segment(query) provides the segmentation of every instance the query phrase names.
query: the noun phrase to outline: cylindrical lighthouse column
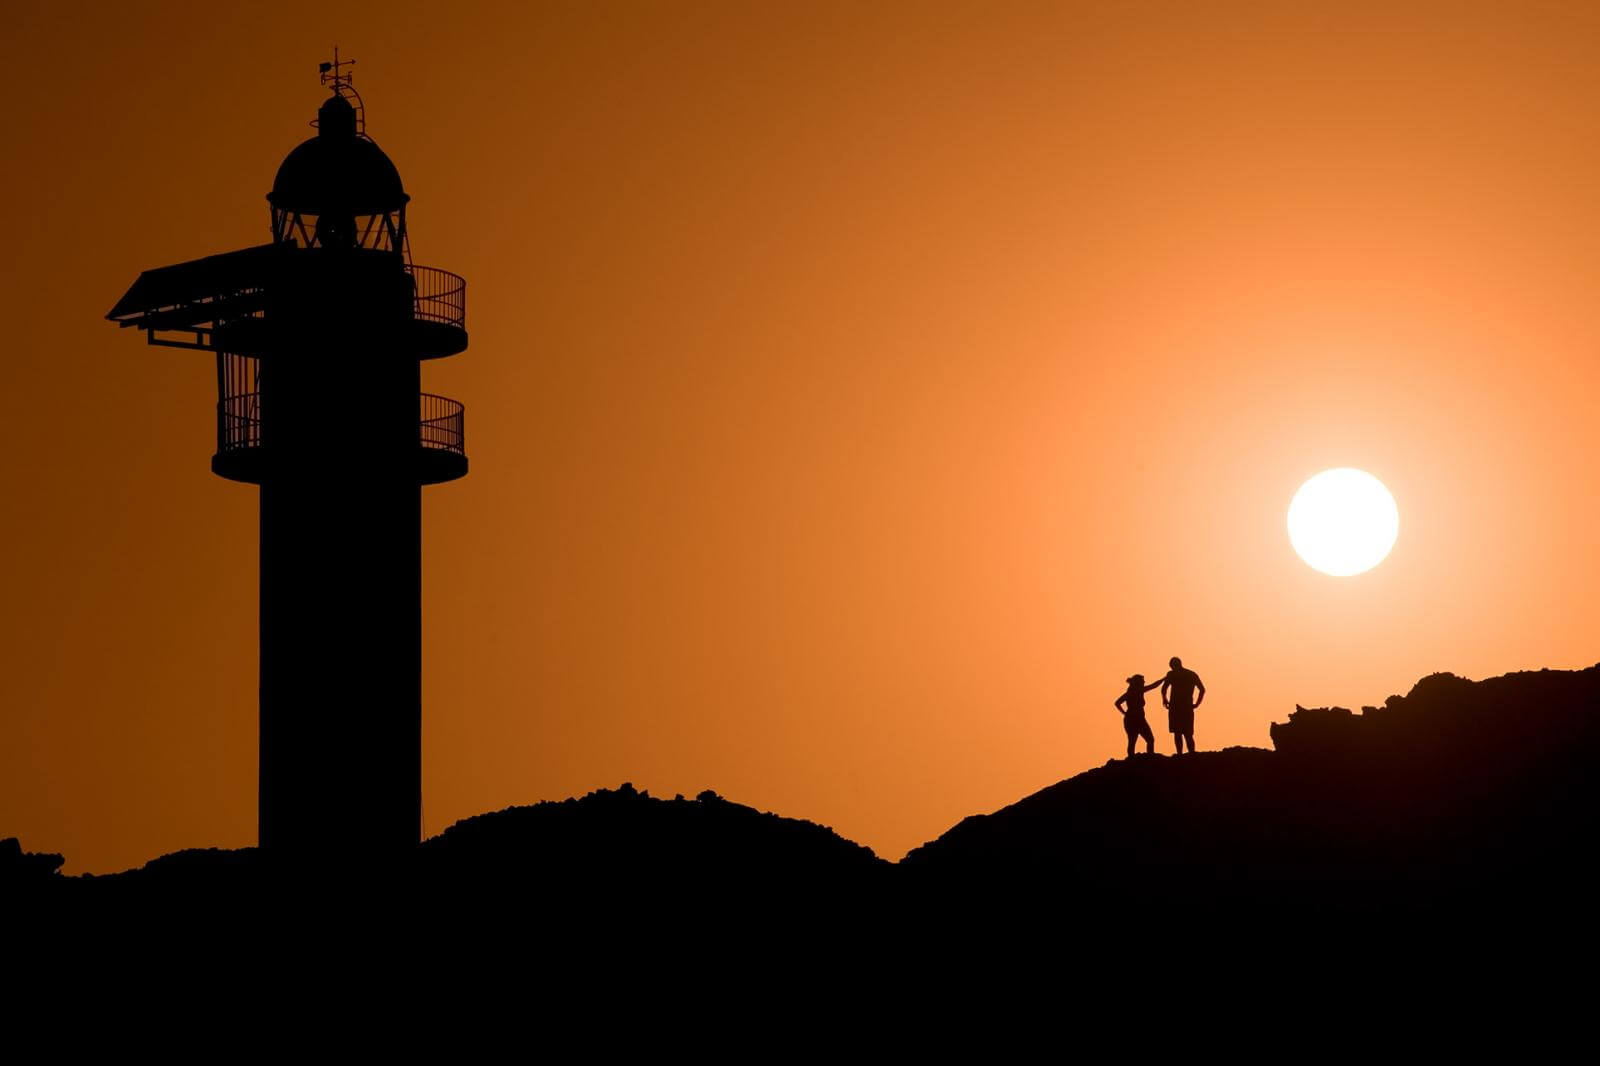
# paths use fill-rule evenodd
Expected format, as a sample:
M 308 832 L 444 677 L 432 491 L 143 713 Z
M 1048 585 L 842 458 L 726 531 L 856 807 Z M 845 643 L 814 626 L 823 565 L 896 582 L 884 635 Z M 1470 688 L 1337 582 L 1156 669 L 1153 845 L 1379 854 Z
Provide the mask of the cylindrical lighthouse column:
M 356 248 L 313 248 L 296 253 L 272 295 L 272 348 L 262 357 L 259 389 L 261 418 L 260 769 L 260 844 L 275 852 L 391 851 L 415 844 L 420 835 L 421 707 L 421 489 L 418 478 L 419 359 L 402 340 L 412 314 L 408 277 L 399 254 Z

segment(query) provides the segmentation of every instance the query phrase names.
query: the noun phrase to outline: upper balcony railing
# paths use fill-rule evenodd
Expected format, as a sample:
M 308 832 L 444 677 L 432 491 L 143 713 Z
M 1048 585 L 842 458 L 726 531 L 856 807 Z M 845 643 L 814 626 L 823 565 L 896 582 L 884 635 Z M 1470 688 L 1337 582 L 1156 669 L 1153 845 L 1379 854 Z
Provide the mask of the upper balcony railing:
M 465 280 L 460 276 L 441 269 L 407 264 L 406 269 L 413 281 L 414 293 L 414 318 L 465 329 Z

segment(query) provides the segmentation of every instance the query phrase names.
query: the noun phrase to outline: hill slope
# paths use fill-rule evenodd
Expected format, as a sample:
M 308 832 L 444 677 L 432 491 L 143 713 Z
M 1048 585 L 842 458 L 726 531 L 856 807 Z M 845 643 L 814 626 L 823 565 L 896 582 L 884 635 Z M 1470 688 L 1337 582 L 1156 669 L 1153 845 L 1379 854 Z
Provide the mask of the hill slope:
M 694 799 L 655 799 L 630 787 L 467 818 L 398 860 L 375 869 L 357 853 L 270 871 L 253 849 L 180 851 L 119 875 L 63 879 L 58 855 L 23 853 L 13 840 L 0 850 L 0 882 L 99 899 L 152 895 L 225 896 L 283 883 L 280 873 L 304 884 L 356 883 L 380 895 L 394 888 L 497 890 L 578 897 L 593 890 L 714 892 L 744 886 L 753 900 L 821 886 L 841 902 L 868 888 L 880 903 L 951 885 L 1115 905 L 1316 906 L 1394 910 L 1501 905 L 1511 899 L 1580 898 L 1594 885 L 1589 863 L 1600 810 L 1593 784 L 1600 766 L 1600 666 L 1581 671 L 1520 673 L 1473 683 L 1444 673 L 1422 679 L 1409 694 L 1354 714 L 1341 708 L 1300 709 L 1269 730 L 1277 751 L 1243 748 L 1178 757 L 1136 755 L 1063 781 L 992 814 L 971 816 L 893 866 L 821 825 L 760 812 L 706 792 Z
M 888 865 L 867 848 L 815 823 L 766 813 L 725 799 L 708 789 L 691 801 L 680 795 L 671 800 L 655 799 L 625 783 L 617 791 L 599 790 L 580 798 L 511 808 L 462 820 L 421 845 L 420 866 L 429 876 L 554 886 L 626 879 L 651 882 L 854 876 Z
M 1270 730 L 1277 751 L 1241 748 L 1181 757 L 1135 756 L 1063 781 L 990 815 L 972 816 L 906 857 L 902 866 L 927 878 L 1017 885 L 1119 901 L 1181 901 L 1248 906 L 1288 900 L 1337 907 L 1428 908 L 1568 891 L 1587 883 L 1598 810 L 1593 784 L 1600 760 L 1600 672 L 1600 666 L 1575 672 L 1541 671 L 1472 682 L 1443 673 L 1424 678 L 1406 695 L 1356 714 L 1340 708 L 1301 709 Z

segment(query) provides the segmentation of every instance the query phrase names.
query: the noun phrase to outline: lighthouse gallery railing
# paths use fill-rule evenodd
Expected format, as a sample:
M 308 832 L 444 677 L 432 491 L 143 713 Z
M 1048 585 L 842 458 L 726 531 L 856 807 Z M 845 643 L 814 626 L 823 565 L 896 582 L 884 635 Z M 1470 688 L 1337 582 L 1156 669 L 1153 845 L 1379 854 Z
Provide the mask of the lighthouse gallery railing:
M 464 406 L 456 400 L 435 394 L 421 393 L 418 443 L 422 447 L 442 450 L 464 455 Z M 258 391 L 245 391 L 227 395 L 218 404 L 218 452 L 225 452 L 261 447 L 261 424 Z
M 466 281 L 459 275 L 437 268 L 407 264 L 406 270 L 412 279 L 414 287 L 414 316 L 418 319 L 464 328 Z

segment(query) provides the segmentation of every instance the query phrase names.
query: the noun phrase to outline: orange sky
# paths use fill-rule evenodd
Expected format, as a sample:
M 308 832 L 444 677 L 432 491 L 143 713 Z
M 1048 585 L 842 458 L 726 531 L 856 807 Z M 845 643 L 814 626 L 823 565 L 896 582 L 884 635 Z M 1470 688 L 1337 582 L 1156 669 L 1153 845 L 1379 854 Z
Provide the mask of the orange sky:
M 823 822 L 893 858 L 951 825 L 1120 753 L 1124 739 L 1111 703 L 1126 675 L 1180 654 L 1207 682 L 1199 744 L 1261 744 L 1294 703 L 1374 703 L 1436 669 L 1474 676 L 1600 660 L 1600 502 L 1589 471 L 1600 446 L 1600 20 L 1591 5 L 1365 5 L 909 4 L 373 5 L 6 5 L 0 74 L 11 112 L 0 188 L 7 414 L 0 421 L 0 833 L 68 856 L 68 872 L 117 870 L 177 848 L 255 842 L 257 491 L 213 477 L 215 377 L 209 355 L 147 347 L 101 318 L 140 270 L 268 240 L 266 189 L 322 99 L 314 69 L 336 40 L 353 57 L 372 132 L 406 180 L 415 260 L 467 276 L 469 352 L 424 368 L 424 387 L 464 400 L 471 475 L 425 493 L 425 809 L 430 834 L 464 815 L 631 782 L 656 794 L 712 788 L 745 803 Z M 1318 575 L 1294 557 L 1282 525 L 1292 491 L 1312 472 L 1345 464 L 1373 471 L 1397 497 L 1402 535 L 1387 563 L 1353 580 Z

